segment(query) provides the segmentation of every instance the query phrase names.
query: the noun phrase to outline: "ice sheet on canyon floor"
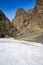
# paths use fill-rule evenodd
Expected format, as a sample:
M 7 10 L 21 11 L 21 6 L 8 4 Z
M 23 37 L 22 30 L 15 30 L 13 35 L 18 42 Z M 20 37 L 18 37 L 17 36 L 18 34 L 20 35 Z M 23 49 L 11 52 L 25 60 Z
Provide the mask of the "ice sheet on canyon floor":
M 21 41 L 15 40 L 11 38 L 12 39 L 0 39 L 0 65 L 43 65 L 43 45 L 38 43 L 30 42 Z

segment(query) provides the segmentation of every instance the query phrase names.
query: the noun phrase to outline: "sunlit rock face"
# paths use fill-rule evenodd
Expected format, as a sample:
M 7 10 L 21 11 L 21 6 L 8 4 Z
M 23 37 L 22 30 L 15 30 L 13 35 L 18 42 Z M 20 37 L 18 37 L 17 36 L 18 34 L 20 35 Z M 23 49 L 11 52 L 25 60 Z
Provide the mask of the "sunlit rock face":
M 35 6 L 34 9 L 28 10 L 26 11 L 23 8 L 20 8 L 17 10 L 15 17 L 12 21 L 14 26 L 17 28 L 18 31 L 20 31 L 16 34 L 16 37 L 17 39 L 21 39 L 21 40 L 28 40 L 28 41 L 30 40 L 30 41 L 36 41 L 37 40 L 38 42 L 40 42 L 39 40 L 39 37 L 40 37 L 40 39 L 41 39 L 41 36 L 43 40 L 43 0 L 36 0 Z M 43 41 L 41 40 L 42 43 Z M 37 39 L 38 39 L 38 40 Z
M 19 8 L 18 10 L 17 8 L 16 16 L 20 16 L 24 14 L 25 14 L 25 10 L 23 8 Z
M 16 13 L 15 18 L 11 21 L 13 21 L 14 25 L 20 32 L 26 30 L 28 26 L 29 29 L 36 27 L 34 26 L 41 28 L 43 28 L 43 1 L 41 0 L 36 0 L 35 8 L 28 11 L 25 11 L 23 8 L 19 8 Z
M 38 28 L 43 28 L 43 0 L 36 0 L 35 8 L 28 11 L 26 11 L 22 8 L 20 8 L 17 10 L 15 18 L 13 19 L 14 25 L 15 27 L 16 25 L 16 28 L 20 31 L 24 31 L 24 29 L 27 29 L 27 25 L 30 29 L 31 28 L 35 26 L 40 27 Z

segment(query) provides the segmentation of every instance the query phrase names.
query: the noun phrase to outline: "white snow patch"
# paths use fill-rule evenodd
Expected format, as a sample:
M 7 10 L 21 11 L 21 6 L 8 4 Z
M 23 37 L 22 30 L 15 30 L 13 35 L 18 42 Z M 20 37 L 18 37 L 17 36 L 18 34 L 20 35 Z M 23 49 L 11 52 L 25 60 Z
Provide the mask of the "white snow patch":
M 4 38 L 5 39 L 0 39 L 0 65 L 43 65 L 43 45 L 38 43 L 30 42 L 23 41 L 15 40 L 12 38 L 8 39 Z

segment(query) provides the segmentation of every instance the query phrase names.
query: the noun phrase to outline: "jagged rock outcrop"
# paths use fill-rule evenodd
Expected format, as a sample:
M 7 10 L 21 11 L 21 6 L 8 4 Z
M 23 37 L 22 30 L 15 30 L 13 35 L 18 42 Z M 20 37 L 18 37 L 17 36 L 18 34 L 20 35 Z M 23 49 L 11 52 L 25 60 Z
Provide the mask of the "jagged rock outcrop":
M 10 21 L 4 14 L 0 9 L 0 38 L 3 37 L 12 37 L 20 40 L 33 41 L 38 42 L 42 42 L 43 44 L 43 0 L 36 0 L 36 3 L 34 9 L 33 9 L 26 11 L 22 8 L 20 8 L 17 10 L 15 18 L 11 21 L 13 22 L 10 22 Z
M 23 8 L 19 8 L 16 13 L 16 17 L 19 16 L 23 15 L 24 13 L 25 15 L 25 10 Z
M 36 24 L 39 28 L 43 28 L 43 0 L 36 0 L 36 4 L 34 10 L 35 10 L 35 14 L 34 18 L 35 26 Z
M 0 38 L 9 37 L 13 37 L 14 36 L 16 32 L 16 28 L 14 26 L 10 21 L 4 14 L 0 9 Z
M 24 11 L 24 9 L 23 8 L 19 8 L 16 13 L 16 15 L 12 22 L 14 23 L 14 25 L 18 30 L 18 31 L 22 32 L 24 29 L 24 32 L 27 27 L 31 22 L 30 19 L 32 15 L 33 17 L 33 13 L 31 14 L 28 12 Z M 31 10 L 31 12 L 32 12 L 32 11 Z
M 19 32 L 15 26 L 14 27 L 13 22 L 10 22 L 10 21 L 4 14 L 0 9 L 0 38 L 9 37 L 15 37 L 18 32 Z
M 19 31 L 21 31 L 27 27 L 27 26 L 31 25 L 34 26 L 32 25 L 37 26 L 40 28 L 43 28 L 43 1 L 41 0 L 36 0 L 36 4 L 34 9 L 32 10 L 26 11 L 22 8 L 20 8 L 17 10 L 15 18 L 13 20 L 14 24 Z
M 25 40 L 32 40 L 36 41 L 33 39 L 36 39 L 38 35 L 40 38 L 41 34 L 43 36 L 43 0 L 36 0 L 36 3 L 34 9 L 33 9 L 26 11 L 22 8 L 19 8 L 16 13 L 16 15 L 12 22 L 13 22 L 15 27 L 16 27 L 19 32 L 19 33 L 16 34 L 16 38 L 18 39 Z M 39 40 L 38 39 L 38 41 L 39 41 Z M 43 38 L 43 37 L 42 37 L 42 38 Z

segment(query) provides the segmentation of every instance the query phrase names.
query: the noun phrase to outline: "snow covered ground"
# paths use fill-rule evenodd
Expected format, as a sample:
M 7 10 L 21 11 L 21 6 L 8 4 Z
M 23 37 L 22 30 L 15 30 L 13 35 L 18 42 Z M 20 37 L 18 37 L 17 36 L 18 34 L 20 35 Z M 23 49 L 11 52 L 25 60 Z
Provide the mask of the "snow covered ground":
M 43 65 L 43 45 L 42 44 L 30 42 L 20 41 L 12 39 L 0 39 L 0 65 Z

